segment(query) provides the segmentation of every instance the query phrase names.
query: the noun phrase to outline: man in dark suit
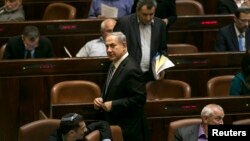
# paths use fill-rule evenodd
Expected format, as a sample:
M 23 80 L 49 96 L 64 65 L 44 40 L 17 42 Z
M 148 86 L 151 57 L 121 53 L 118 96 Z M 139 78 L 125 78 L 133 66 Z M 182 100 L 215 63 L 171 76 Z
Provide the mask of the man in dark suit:
M 139 66 L 132 57 L 131 58 L 127 51 L 127 47 L 126 36 L 121 32 L 115 32 L 107 35 L 105 39 L 105 43 L 107 48 L 107 52 L 108 58 L 112 61 L 111 66 L 109 70 L 107 79 L 102 93 L 102 97 L 96 98 L 94 101 L 94 106 L 96 110 L 100 110 L 104 115 L 104 119 L 112 125 L 119 125 L 122 129 L 124 141 L 147 141 L 146 133 L 147 129 L 146 125 L 146 120 L 144 116 L 144 105 L 146 101 L 146 97 L 144 85 L 140 78 L 142 74 L 141 70 Z
M 7 43 L 5 51 L 3 57 L 3 59 L 19 59 L 38 58 L 48 58 L 53 57 L 52 45 L 50 41 L 46 38 L 45 37 L 41 37 L 39 31 L 37 27 L 33 26 L 26 26 L 23 31 L 22 35 L 16 36 L 9 39 Z
M 156 13 L 155 11 L 155 16 L 162 19 L 167 25 L 167 27 L 169 27 L 175 22 L 177 18 L 176 9 L 176 0 L 156 0 L 157 4 Z M 136 7 L 139 0 L 134 0 L 134 3 L 132 9 L 132 13 L 135 13 L 136 11 Z
M 217 13 L 220 14 L 233 14 L 238 7 L 247 6 L 249 6 L 250 5 L 250 1 L 248 0 L 219 0 L 217 6 Z
M 116 25 L 113 31 L 121 31 L 126 35 L 127 39 L 128 47 L 128 51 L 131 57 L 135 59 L 137 64 L 141 66 L 141 68 L 144 73 L 145 82 L 149 81 L 154 79 L 151 67 L 151 62 L 153 57 L 158 53 L 164 54 L 167 48 L 166 33 L 166 25 L 163 20 L 154 16 L 157 4 L 155 0 L 139 0 L 137 6 L 136 13 L 131 15 L 125 16 L 119 19 L 118 20 Z
M 224 112 L 223 108 L 219 105 L 215 104 L 208 104 L 202 109 L 201 114 L 202 123 L 200 124 L 196 124 L 182 127 L 177 129 L 175 135 L 175 141 L 195 141 L 204 140 L 202 141 L 208 140 L 208 125 L 220 125 L 224 124 L 223 120 L 224 116 Z
M 238 8 L 235 12 L 234 23 L 232 24 L 230 24 L 219 29 L 216 41 L 215 50 L 218 51 L 245 51 L 246 49 L 250 49 L 250 32 L 249 28 L 250 20 L 250 8 Z

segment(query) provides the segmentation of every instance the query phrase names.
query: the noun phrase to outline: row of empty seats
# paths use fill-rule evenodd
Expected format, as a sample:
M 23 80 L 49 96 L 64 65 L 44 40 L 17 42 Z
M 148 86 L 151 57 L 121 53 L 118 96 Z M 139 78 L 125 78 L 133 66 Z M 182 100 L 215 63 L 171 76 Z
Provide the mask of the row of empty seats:
M 92 103 L 93 101 L 96 97 L 100 97 L 101 93 L 101 91 L 98 85 L 93 82 L 81 80 L 73 80 L 71 81 L 66 81 L 60 82 L 54 85 L 51 91 L 51 104 L 55 104 L 76 103 Z M 148 82 L 146 86 L 147 95 L 147 99 L 150 100 L 154 100 L 168 98 L 187 98 L 191 97 L 191 87 L 185 82 L 179 80 L 175 80 L 164 79 Z M 226 76 L 221 76 L 215 77 L 210 79 L 207 83 L 208 96 L 228 96 L 231 82 L 234 76 L 232 75 L 224 75 Z

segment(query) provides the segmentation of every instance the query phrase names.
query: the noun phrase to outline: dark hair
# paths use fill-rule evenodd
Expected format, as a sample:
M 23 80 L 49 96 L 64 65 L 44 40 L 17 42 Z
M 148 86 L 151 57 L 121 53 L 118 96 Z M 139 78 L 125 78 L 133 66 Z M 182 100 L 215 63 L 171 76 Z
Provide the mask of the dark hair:
M 242 59 L 241 64 L 241 72 L 242 72 L 248 87 L 250 88 L 250 51 L 249 49 L 247 50 L 246 51 Z
M 23 34 L 22 34 L 24 38 L 28 38 L 29 40 L 33 41 L 40 36 L 40 34 L 38 28 L 35 26 L 26 26 L 24 29 Z
M 136 9 L 139 10 L 145 5 L 147 6 L 147 9 L 151 9 L 152 7 L 156 7 L 157 6 L 157 2 L 154 0 L 139 0 L 137 4 L 137 5 Z
M 236 9 L 234 13 L 234 14 L 238 19 L 240 17 L 240 13 L 248 13 L 246 14 L 250 13 L 250 8 L 246 7 L 240 7 Z
M 79 124 L 82 120 L 83 122 L 83 117 L 80 115 L 76 113 L 70 113 L 65 115 L 61 118 L 60 127 L 59 125 L 59 130 L 63 135 L 67 134 L 70 130 L 77 130 L 80 126 Z

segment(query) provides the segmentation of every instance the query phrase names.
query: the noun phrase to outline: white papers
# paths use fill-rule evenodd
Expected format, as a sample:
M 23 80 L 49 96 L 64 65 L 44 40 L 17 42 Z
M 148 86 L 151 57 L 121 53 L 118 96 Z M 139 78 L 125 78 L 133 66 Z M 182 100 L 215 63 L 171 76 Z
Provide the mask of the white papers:
M 112 18 L 117 18 L 118 16 L 118 8 L 109 6 L 104 4 L 101 4 L 101 16 Z
M 157 81 L 160 77 L 160 73 L 164 70 L 171 67 L 175 66 L 173 62 L 167 57 L 158 53 L 153 59 L 152 62 L 152 69 L 154 76 L 154 77 Z

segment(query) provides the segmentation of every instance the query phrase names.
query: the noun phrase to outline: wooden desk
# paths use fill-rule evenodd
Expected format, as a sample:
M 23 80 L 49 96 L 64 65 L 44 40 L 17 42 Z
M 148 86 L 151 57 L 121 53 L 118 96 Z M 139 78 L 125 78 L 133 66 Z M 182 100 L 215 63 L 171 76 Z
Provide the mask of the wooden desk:
M 40 59 L 22 60 L 0 61 L 0 112 L 9 114 L 5 116 L 0 116 L 0 139 L 4 138 L 8 141 L 16 141 L 17 139 L 18 128 L 22 125 L 38 119 L 39 117 L 39 110 L 43 110 L 47 116 L 49 115 L 50 95 L 50 91 L 54 84 L 67 80 L 87 80 L 95 82 L 102 88 L 105 80 L 109 62 L 107 58 L 56 58 L 52 59 Z M 166 71 L 166 78 L 182 80 L 190 84 L 192 91 L 192 97 L 206 97 L 206 84 L 207 80 L 214 76 L 229 74 L 234 74 L 239 71 L 240 61 L 244 53 L 199 53 L 197 54 L 170 55 L 169 57 L 177 66 Z
M 203 107 L 208 104 L 214 103 L 218 104 L 222 106 L 225 112 L 225 118 L 224 122 L 227 124 L 231 124 L 232 121 L 240 118 L 237 117 L 244 118 L 250 118 L 250 96 L 245 97 L 238 97 L 202 98 L 175 99 L 169 99 L 158 101 L 147 101 L 145 107 L 145 111 L 152 130 L 152 141 L 165 141 L 167 138 L 166 132 L 167 134 L 169 122 L 179 119 L 186 118 L 200 117 L 200 113 Z M 75 112 L 81 114 L 87 120 L 98 120 L 98 114 L 93 108 L 93 104 L 55 104 L 51 105 L 52 115 L 53 118 L 59 118 L 63 115 L 69 112 Z
M 35 25 L 40 29 L 41 35 L 47 36 L 52 42 L 54 46 L 54 50 L 57 57 L 68 57 L 64 50 L 64 46 L 66 46 L 72 54 L 74 56 L 87 41 L 100 37 L 100 23 L 103 21 L 99 19 L 79 19 L 77 20 L 70 20 L 48 21 L 36 21 L 12 22 L 0 23 L 0 45 L 1 45 L 7 42 L 8 38 L 22 33 L 23 29 L 26 25 Z M 169 30 L 169 43 L 186 43 L 193 44 L 197 46 L 200 52 L 213 51 L 215 40 L 218 28 L 233 22 L 233 16 L 227 15 L 205 15 L 203 16 L 180 16 L 177 20 Z

